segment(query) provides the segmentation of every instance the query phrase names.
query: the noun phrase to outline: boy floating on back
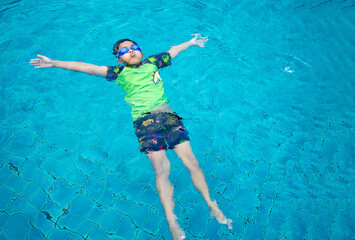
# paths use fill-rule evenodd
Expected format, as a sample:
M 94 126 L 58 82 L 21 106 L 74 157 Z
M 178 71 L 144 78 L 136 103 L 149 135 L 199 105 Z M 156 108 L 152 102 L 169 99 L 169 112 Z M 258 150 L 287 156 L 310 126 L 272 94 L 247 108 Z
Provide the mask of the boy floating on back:
M 211 217 L 216 218 L 219 223 L 227 225 L 232 230 L 231 219 L 227 219 L 218 206 L 215 200 L 213 202 L 210 197 L 208 186 L 205 180 L 205 176 L 197 160 L 192 151 L 188 132 L 182 122 L 182 118 L 177 115 L 168 104 L 169 100 L 164 93 L 163 83 L 158 70 L 171 65 L 171 60 L 181 52 L 192 46 L 204 47 L 204 44 L 208 41 L 208 37 L 203 37 L 199 34 L 195 34 L 195 37 L 189 41 L 172 47 L 166 52 L 155 54 L 143 60 L 143 55 L 142 50 L 135 41 L 127 39 L 121 39 L 113 46 L 113 53 L 121 65 L 112 67 L 92 65 L 87 63 L 52 60 L 39 54 L 37 59 L 32 59 L 31 64 L 38 68 L 44 68 L 55 67 L 85 73 L 92 75 L 104 77 L 109 81 L 114 82 L 119 85 L 125 94 L 125 99 L 132 108 L 131 112 L 136 135 L 137 135 L 140 146 L 140 151 L 145 153 L 152 165 L 155 172 L 156 187 L 165 213 L 169 228 L 174 240 L 180 240 L 186 238 L 184 231 L 180 227 L 174 212 L 173 191 L 173 186 L 168 179 L 170 172 L 170 162 L 166 155 L 167 148 L 172 149 L 182 161 L 185 167 L 189 170 L 192 181 L 197 190 L 201 193 L 210 210 Z

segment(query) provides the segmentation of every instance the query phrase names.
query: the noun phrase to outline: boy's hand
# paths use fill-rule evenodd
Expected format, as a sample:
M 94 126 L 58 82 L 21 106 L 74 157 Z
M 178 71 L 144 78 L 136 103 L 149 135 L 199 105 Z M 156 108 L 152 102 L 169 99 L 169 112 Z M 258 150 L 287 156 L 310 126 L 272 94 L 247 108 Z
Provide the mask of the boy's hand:
M 205 43 L 208 41 L 208 37 L 202 37 L 201 34 L 191 34 L 195 36 L 194 38 L 189 41 L 193 44 L 191 45 L 202 47 L 204 47 Z
M 53 61 L 47 57 L 40 55 L 36 55 L 40 58 L 35 59 L 31 59 L 30 63 L 32 63 L 30 64 L 36 67 L 34 68 L 46 68 L 53 67 Z

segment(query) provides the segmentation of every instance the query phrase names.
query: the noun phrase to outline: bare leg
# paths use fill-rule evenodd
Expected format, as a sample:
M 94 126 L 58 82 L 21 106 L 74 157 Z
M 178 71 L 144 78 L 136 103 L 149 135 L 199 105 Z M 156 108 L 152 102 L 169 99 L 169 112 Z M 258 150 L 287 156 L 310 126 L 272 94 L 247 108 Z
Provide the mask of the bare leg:
M 173 186 L 170 182 L 168 178 L 170 173 L 170 163 L 168 159 L 164 150 L 160 150 L 162 151 L 158 151 L 148 154 L 147 155 L 148 159 L 150 160 L 154 169 L 156 177 L 156 186 L 166 217 L 169 227 L 171 233 L 174 240 L 181 240 L 186 238 L 184 231 L 180 227 L 177 222 L 177 218 L 174 212 L 173 191 L 174 191 Z
M 193 183 L 196 188 L 202 195 L 208 206 L 210 210 L 211 217 L 216 218 L 219 223 L 227 225 L 229 229 L 232 229 L 232 224 L 231 226 L 232 221 L 231 219 L 227 219 L 223 213 L 219 208 L 216 201 L 212 201 L 210 197 L 208 186 L 206 182 L 204 173 L 200 167 L 198 162 L 192 151 L 189 140 L 176 146 L 174 150 L 178 156 L 182 161 L 185 167 L 187 167 L 190 173 L 191 178 Z

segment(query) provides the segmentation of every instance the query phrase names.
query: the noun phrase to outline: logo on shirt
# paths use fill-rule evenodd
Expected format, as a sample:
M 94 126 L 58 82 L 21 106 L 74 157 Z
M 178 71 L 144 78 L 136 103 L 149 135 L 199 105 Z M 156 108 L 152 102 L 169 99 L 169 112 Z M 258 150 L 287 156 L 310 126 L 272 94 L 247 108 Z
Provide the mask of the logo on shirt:
M 161 83 L 162 81 L 162 80 L 158 71 L 155 71 L 153 75 L 151 76 L 153 76 L 153 80 L 152 80 L 156 85 Z

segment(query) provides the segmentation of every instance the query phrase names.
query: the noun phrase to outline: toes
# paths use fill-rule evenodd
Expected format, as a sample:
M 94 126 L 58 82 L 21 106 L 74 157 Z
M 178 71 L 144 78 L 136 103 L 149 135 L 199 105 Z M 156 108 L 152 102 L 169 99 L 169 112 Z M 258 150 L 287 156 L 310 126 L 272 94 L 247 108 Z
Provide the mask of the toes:
M 230 230 L 234 229 L 233 228 L 231 223 L 234 222 L 230 219 L 227 219 L 227 225 Z
M 179 239 L 179 240 L 183 240 L 187 238 L 186 237 L 185 235 L 181 235 Z

